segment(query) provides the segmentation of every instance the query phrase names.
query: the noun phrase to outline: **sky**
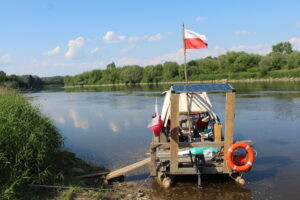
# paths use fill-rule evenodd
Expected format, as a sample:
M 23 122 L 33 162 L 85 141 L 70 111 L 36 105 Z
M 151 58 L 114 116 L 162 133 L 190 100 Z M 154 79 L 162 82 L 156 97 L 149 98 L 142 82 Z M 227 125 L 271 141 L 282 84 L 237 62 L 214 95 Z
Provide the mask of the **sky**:
M 28 0 L 24 1 L 8 0 L 0 0 L 0 69 L 8 74 L 34 74 L 42 77 L 60 75 L 73 75 L 95 69 L 105 69 L 107 64 L 114 62 L 119 66 L 137 64 L 143 66 L 161 63 L 169 61 L 183 62 L 182 22 L 186 28 L 205 35 L 209 46 L 207 49 L 191 50 L 187 53 L 187 60 L 203 58 L 209 56 L 217 56 L 230 51 L 242 51 L 264 55 L 271 51 L 272 45 L 284 41 L 290 41 L 295 50 L 300 50 L 300 17 L 299 13 L 300 1 L 286 0 L 229 0 L 225 1 L 181 0 L 112 0 L 108 1 L 94 0 Z

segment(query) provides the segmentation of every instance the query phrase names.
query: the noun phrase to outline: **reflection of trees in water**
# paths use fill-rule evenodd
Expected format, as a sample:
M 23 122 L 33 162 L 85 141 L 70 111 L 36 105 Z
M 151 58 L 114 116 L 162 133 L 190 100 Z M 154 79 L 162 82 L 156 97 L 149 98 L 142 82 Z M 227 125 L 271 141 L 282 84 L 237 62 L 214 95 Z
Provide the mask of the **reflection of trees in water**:
M 137 84 L 139 85 L 123 85 L 103 86 L 86 86 L 82 87 L 78 86 L 74 87 L 68 87 L 64 88 L 64 91 L 67 92 L 115 92 L 120 91 L 129 93 L 135 91 L 143 91 L 147 92 L 152 91 L 152 92 L 159 91 L 159 92 L 167 90 L 171 87 L 170 86 L 169 84 L 161 84 L 155 85 L 157 84 L 145 85 L 141 85 Z
M 161 200 L 165 200 L 169 199 L 176 200 L 180 200 L 184 199 L 193 200 L 203 199 L 208 200 L 241 200 L 239 199 L 247 200 L 253 199 L 252 191 L 235 183 L 232 179 L 228 178 L 228 176 L 216 175 L 208 175 L 203 178 L 203 189 L 200 190 L 197 186 L 197 176 L 179 176 L 181 182 L 177 181 L 175 186 L 168 190 L 164 190 L 157 184 L 154 179 L 152 184 L 153 194 L 152 199 L 156 200 L 160 199 Z
M 250 92 L 255 91 L 300 91 L 300 84 L 297 82 L 250 82 L 246 83 L 232 83 L 233 87 L 237 90 L 238 93 Z

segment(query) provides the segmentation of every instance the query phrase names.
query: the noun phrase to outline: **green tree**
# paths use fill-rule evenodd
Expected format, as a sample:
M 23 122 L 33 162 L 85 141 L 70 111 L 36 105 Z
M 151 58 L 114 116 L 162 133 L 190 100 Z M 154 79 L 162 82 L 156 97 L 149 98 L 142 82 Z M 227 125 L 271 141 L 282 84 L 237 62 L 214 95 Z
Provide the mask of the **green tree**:
M 242 53 L 237 57 L 232 66 L 232 67 L 233 72 L 241 72 L 245 71 L 250 68 L 252 68 L 258 66 L 259 62 L 260 62 L 261 56 L 253 54 Z
M 0 83 L 2 83 L 6 81 L 7 77 L 6 78 L 6 73 L 2 71 L 0 71 Z
M 179 70 L 179 65 L 175 62 L 165 62 L 163 65 L 163 78 L 167 81 L 173 78 L 174 78 L 179 75 L 178 68 Z
M 154 82 L 155 76 L 155 70 L 153 65 L 150 65 L 146 66 L 143 70 L 143 82 L 151 83 Z
M 272 52 L 276 53 L 285 54 L 291 54 L 293 51 L 292 46 L 290 42 L 281 42 L 277 44 L 272 46 Z
M 288 69 L 300 68 L 300 52 L 295 51 L 289 55 L 287 61 Z
M 142 80 L 143 76 L 143 68 L 137 65 L 133 65 L 129 66 L 125 66 L 122 68 L 121 75 L 121 79 L 125 82 L 123 83 L 130 84 L 128 83 L 133 84 L 139 83 Z
M 286 64 L 286 60 L 284 56 L 285 55 L 283 55 L 279 53 L 272 53 L 268 55 L 263 57 L 260 62 L 259 65 L 261 69 L 261 75 L 264 75 L 268 73 L 269 71 L 274 70 L 278 70 L 283 68 Z
M 109 64 L 108 64 L 106 68 L 108 70 L 117 68 L 116 67 L 116 66 L 114 62 L 113 62 Z

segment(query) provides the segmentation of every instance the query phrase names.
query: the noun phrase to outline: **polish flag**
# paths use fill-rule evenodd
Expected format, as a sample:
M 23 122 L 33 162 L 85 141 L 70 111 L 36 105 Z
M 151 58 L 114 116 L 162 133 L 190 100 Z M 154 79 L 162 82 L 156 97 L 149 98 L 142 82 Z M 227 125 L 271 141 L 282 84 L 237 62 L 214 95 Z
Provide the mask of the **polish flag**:
M 204 42 L 206 40 L 206 36 L 205 35 L 201 35 L 193 31 L 185 29 L 184 31 L 185 35 L 184 42 L 185 40 L 185 49 L 197 49 L 208 48 L 208 44 Z
M 156 98 L 155 111 L 154 115 L 151 121 L 148 126 L 148 128 L 152 129 L 154 134 L 156 137 L 160 135 L 161 129 L 162 131 L 163 122 L 160 118 L 159 114 L 158 113 L 157 99 Z

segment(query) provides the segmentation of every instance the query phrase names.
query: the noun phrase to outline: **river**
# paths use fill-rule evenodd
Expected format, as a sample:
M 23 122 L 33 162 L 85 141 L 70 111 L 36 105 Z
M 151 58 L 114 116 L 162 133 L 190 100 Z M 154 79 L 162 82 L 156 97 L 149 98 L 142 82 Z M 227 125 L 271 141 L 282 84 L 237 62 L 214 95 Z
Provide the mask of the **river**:
M 249 139 L 253 140 L 255 149 L 258 153 L 253 169 L 250 173 L 245 174 L 246 185 L 242 187 L 229 179 L 222 177 L 203 177 L 204 190 L 198 190 L 196 180 L 190 177 L 178 181 L 172 189 L 164 192 L 152 179 L 146 179 L 149 175 L 147 168 L 142 169 L 130 174 L 127 180 L 143 183 L 148 187 L 153 187 L 155 199 L 235 199 L 298 199 L 300 180 L 300 126 L 300 82 L 274 82 L 270 83 L 236 83 L 232 84 L 237 90 L 236 106 L 235 129 L 234 135 L 236 140 L 244 140 Z M 163 99 L 161 92 L 168 89 L 168 85 L 159 86 L 121 87 L 60 88 L 43 90 L 38 92 L 25 94 L 33 104 L 38 106 L 45 114 L 49 115 L 65 139 L 65 147 L 87 161 L 103 165 L 113 169 L 124 166 L 145 157 L 151 138 L 151 131 L 147 127 L 153 113 L 156 96 L 161 110 Z M 224 122 L 225 95 L 221 93 L 209 94 L 215 111 L 219 116 L 222 122 Z

